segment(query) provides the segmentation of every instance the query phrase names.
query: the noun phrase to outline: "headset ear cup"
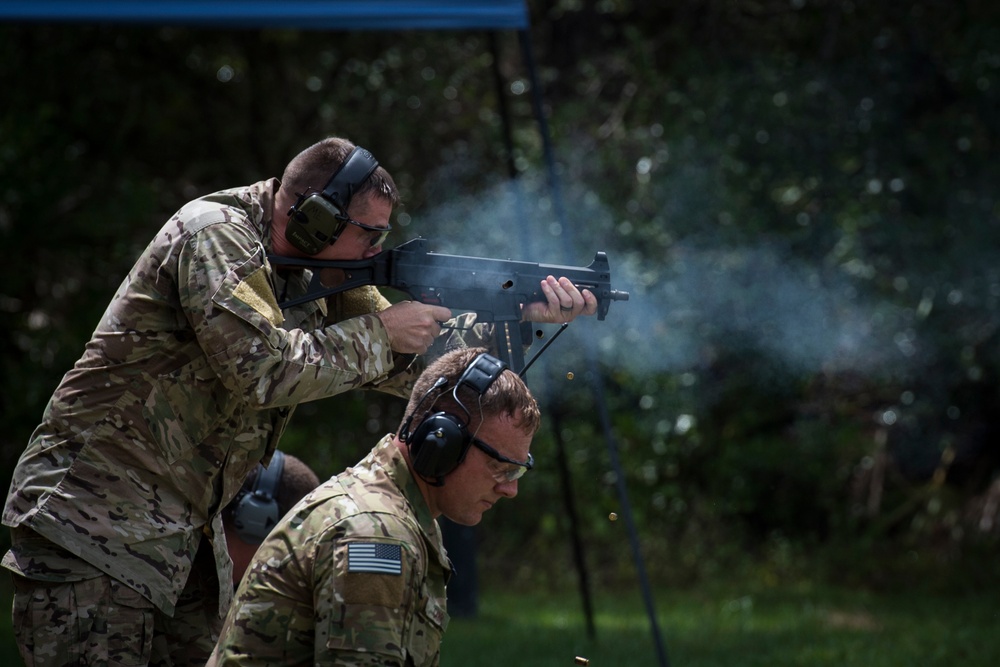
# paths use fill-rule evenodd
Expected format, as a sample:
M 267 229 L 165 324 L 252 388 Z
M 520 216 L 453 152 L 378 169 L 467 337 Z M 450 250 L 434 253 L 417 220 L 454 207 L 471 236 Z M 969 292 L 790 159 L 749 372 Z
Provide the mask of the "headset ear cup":
M 413 468 L 420 476 L 439 480 L 454 470 L 463 461 L 471 443 L 466 427 L 456 416 L 443 412 L 438 412 L 425 418 L 412 433 L 407 441 L 410 451 Z
M 246 489 L 236 504 L 232 517 L 232 523 L 240 539 L 249 544 L 260 544 L 281 518 L 282 514 L 277 499 L 277 495 L 284 467 L 284 453 L 276 449 L 268 467 L 258 466 L 257 475 L 252 488 Z
M 337 240 L 347 224 L 349 207 L 354 194 L 380 165 L 370 152 L 360 147 L 355 147 L 331 177 L 322 191 L 301 195 L 288 212 L 289 219 L 285 229 L 285 238 L 293 246 L 308 255 L 315 255 Z
M 411 433 L 410 429 L 413 413 L 401 425 L 400 436 L 409 448 L 412 468 L 419 476 L 438 485 L 443 484 L 443 478 L 457 468 L 463 461 L 472 443 L 472 439 L 463 420 L 452 414 L 442 412 L 427 415 Z M 472 416 L 458 398 L 457 389 L 464 384 L 470 387 L 482 397 L 496 379 L 507 367 L 506 363 L 486 353 L 476 356 L 463 372 L 453 390 L 453 398 L 465 412 L 467 417 Z M 437 390 L 447 385 L 447 378 L 442 376 L 435 383 L 422 397 L 412 412 L 417 413 L 423 402 Z
M 334 243 L 342 232 L 346 223 L 342 220 L 345 215 L 334 203 L 327 200 L 319 193 L 313 193 L 300 199 L 290 212 L 285 231 L 285 239 L 299 250 L 309 255 L 315 255 Z
M 239 501 L 233 516 L 233 524 L 240 539 L 249 544 L 260 544 L 281 518 L 277 502 L 273 499 L 265 500 L 252 493 L 248 493 Z

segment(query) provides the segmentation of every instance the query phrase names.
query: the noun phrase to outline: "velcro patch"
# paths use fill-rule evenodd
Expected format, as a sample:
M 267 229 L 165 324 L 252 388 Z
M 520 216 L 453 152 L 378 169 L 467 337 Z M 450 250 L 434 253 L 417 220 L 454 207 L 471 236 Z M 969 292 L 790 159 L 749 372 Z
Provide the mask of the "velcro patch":
M 407 586 L 407 577 L 403 575 L 403 552 L 400 544 L 389 544 L 373 542 L 357 542 L 347 544 L 347 572 L 343 579 L 343 602 L 349 605 L 372 605 L 398 609 L 403 604 Z
M 268 280 L 266 267 L 261 267 L 250 274 L 232 291 L 235 297 L 252 308 L 263 316 L 274 326 L 279 326 L 283 323 L 284 319 Z

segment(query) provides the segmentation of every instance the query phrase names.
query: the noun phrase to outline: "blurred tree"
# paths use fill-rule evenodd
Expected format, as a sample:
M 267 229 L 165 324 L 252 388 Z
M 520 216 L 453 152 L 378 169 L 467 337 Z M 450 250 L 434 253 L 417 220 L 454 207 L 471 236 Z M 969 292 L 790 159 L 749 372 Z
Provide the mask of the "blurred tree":
M 993 260 L 1000 211 L 994 185 L 998 180 L 1000 6 L 980 1 L 864 4 L 820 0 L 644 3 L 627 0 L 532 2 L 533 36 L 571 229 L 556 221 L 516 38 L 502 34 L 497 52 L 514 129 L 517 188 L 509 187 L 488 37 L 477 33 L 373 32 L 364 34 L 87 25 L 0 25 L 0 240 L 3 244 L 0 345 L 0 455 L 10 471 L 59 378 L 77 358 L 98 316 L 143 245 L 174 210 L 193 196 L 274 175 L 296 151 L 326 134 L 342 134 L 372 149 L 394 174 L 403 194 L 396 239 L 427 235 L 442 252 L 548 261 L 569 255 L 586 265 L 596 249 L 609 252 L 615 282 L 633 297 L 613 307 L 608 322 L 575 325 L 532 372 L 551 410 L 559 410 L 590 548 L 611 577 L 629 568 L 607 514 L 615 507 L 614 482 L 586 382 L 562 382 L 569 370 L 586 379 L 585 345 L 597 350 L 642 533 L 670 576 L 795 541 L 808 545 L 850 542 L 861 535 L 902 544 L 964 545 L 979 540 L 996 550 L 1000 525 L 984 496 L 998 472 L 1000 274 Z M 333 420 L 324 401 L 302 407 L 285 442 L 325 475 L 353 462 L 373 435 L 395 428 L 402 407 L 397 399 L 357 395 L 341 401 Z M 500 566 L 507 552 L 548 546 L 562 528 L 551 435 L 542 432 L 536 480 L 521 485 L 540 514 L 498 511 L 484 540 Z

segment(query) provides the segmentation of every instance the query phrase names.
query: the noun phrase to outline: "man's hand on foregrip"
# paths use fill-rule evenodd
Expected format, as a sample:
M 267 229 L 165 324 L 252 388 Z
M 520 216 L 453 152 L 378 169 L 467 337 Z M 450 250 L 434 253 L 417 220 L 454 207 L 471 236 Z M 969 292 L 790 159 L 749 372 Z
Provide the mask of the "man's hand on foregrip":
M 596 314 L 598 306 L 597 298 L 587 289 L 580 290 L 566 277 L 556 278 L 550 275 L 540 282 L 540 288 L 547 300 L 524 304 L 521 311 L 522 321 L 526 321 L 542 323 L 560 323 L 569 322 L 579 315 L 592 315 Z

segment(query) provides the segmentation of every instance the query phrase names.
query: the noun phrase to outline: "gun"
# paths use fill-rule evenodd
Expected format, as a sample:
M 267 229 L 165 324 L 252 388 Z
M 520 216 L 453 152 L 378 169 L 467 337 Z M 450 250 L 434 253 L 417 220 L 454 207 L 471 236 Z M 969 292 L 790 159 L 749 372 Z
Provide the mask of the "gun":
M 475 312 L 478 320 L 495 323 L 494 337 L 500 357 L 517 373 L 525 366 L 523 354 L 525 335 L 520 325 L 522 304 L 547 300 L 538 285 L 546 276 L 567 277 L 580 289 L 589 289 L 598 300 L 597 318 L 605 320 L 611 301 L 628 301 L 628 292 L 611 289 L 608 258 L 604 252 L 597 252 L 592 263 L 586 268 L 444 254 L 429 251 L 427 239 L 418 237 L 365 260 L 326 260 L 268 255 L 269 262 L 277 266 L 312 269 L 313 274 L 306 293 L 278 304 L 283 309 L 364 285 L 391 287 L 405 293 L 414 300 L 455 310 Z M 322 285 L 320 274 L 323 269 L 336 269 L 342 272 L 343 280 L 333 287 Z

